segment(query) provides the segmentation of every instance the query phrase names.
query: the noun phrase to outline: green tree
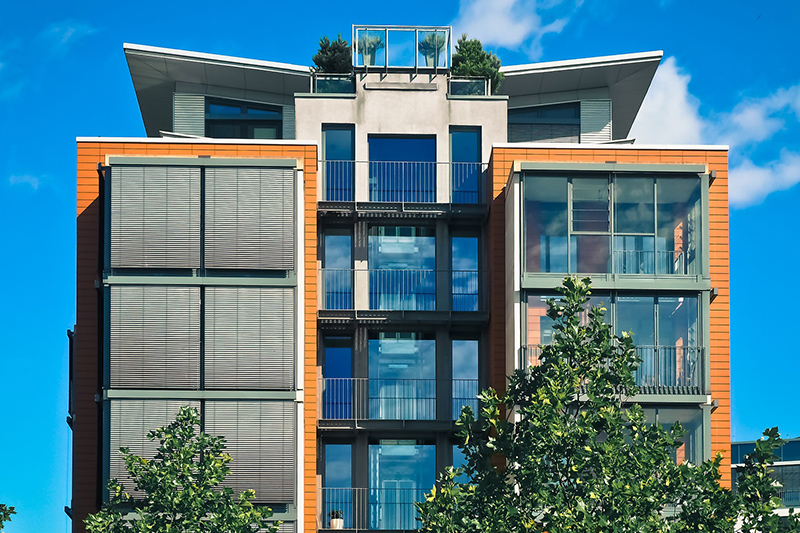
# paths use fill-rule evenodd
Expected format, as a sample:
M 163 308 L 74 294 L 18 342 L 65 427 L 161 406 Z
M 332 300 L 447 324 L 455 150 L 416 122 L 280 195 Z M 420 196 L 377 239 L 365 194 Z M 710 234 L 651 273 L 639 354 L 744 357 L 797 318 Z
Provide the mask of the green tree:
M 320 38 L 319 51 L 313 56 L 312 60 L 317 67 L 317 71 L 323 73 L 349 73 L 352 68 L 352 51 L 348 41 L 342 39 L 341 34 L 338 34 L 337 40 L 331 41 L 327 36 Z
M 152 532 L 199 533 L 204 532 L 239 533 L 263 531 L 274 533 L 278 530 L 277 523 L 268 520 L 272 515 L 271 509 L 255 506 L 250 502 L 256 495 L 252 489 L 236 496 L 231 489 L 219 487 L 229 472 L 230 455 L 224 452 L 225 438 L 208 435 L 200 429 L 200 416 L 195 408 L 182 407 L 174 422 L 150 432 L 147 437 L 160 443 L 155 458 L 151 460 L 135 455 L 126 448 L 119 449 L 125 457 L 125 464 L 139 490 L 145 493 L 143 500 L 134 500 L 117 480 L 109 480 L 110 501 L 97 513 L 84 520 L 90 533 L 137 533 Z
M 452 59 L 452 66 L 451 73 L 456 76 L 476 76 L 488 78 L 491 82 L 492 93 L 496 92 L 505 77 L 500 71 L 501 61 L 494 53 L 485 51 L 479 39 L 468 39 L 467 34 L 462 34 L 457 43 Z
M 8 506 L 5 504 L 0 503 L 0 533 L 3 529 L 3 523 L 11 521 L 11 515 L 16 514 L 15 508 L 12 506 Z
M 514 372 L 504 395 L 490 389 L 480 394 L 481 413 L 477 421 L 471 409 L 465 408 L 457 423 L 461 449 L 467 459 L 463 472 L 470 481 L 460 482 L 461 469 L 447 469 L 425 501 L 418 504 L 424 531 L 442 533 L 466 532 L 633 533 L 730 532 L 743 513 L 738 497 L 719 485 L 721 456 L 698 465 L 673 461 L 685 431 L 677 424 L 668 429 L 648 422 L 641 407 L 627 402 L 637 391 L 633 374 L 639 362 L 630 335 L 615 336 L 603 320 L 604 308 L 583 309 L 590 294 L 590 281 L 567 278 L 560 290 L 564 298 L 549 301 L 548 315 L 554 322 L 554 341 L 541 349 L 540 365 Z M 752 512 L 761 518 L 775 508 L 776 501 L 770 499 Z

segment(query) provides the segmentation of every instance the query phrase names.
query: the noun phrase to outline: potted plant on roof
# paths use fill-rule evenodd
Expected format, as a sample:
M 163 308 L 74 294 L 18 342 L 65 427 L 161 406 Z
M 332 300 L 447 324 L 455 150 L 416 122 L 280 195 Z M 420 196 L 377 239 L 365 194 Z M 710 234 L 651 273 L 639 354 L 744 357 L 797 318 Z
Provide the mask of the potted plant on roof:
M 343 516 L 343 510 L 333 510 L 329 512 L 330 522 L 330 528 L 340 530 L 338 529 L 343 529 L 344 525 Z
M 425 32 L 425 36 L 418 42 L 419 52 L 425 57 L 426 67 L 438 67 L 441 54 L 444 50 L 446 38 L 444 32 L 438 31 L 432 31 L 428 32 Z
M 385 48 L 385 44 L 382 32 L 364 30 L 359 32 L 359 36 L 357 40 L 357 50 L 362 56 L 363 65 L 368 66 L 375 66 L 376 55 L 378 50 Z

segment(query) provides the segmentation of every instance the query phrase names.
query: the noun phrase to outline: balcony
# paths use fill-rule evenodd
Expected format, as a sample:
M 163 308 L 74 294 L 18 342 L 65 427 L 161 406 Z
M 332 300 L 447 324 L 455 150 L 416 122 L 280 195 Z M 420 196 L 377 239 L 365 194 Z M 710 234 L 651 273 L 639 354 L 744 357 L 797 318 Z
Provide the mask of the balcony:
M 424 379 L 322 378 L 319 384 L 321 404 L 320 419 L 349 421 L 364 420 L 444 420 L 451 421 L 459 418 L 463 406 L 470 406 L 477 414 L 479 385 L 477 380 L 460 379 L 450 380 Z
M 635 373 L 635 378 L 640 394 L 665 395 L 699 395 L 704 394 L 704 349 L 700 347 L 660 346 L 636 346 L 635 351 L 641 362 Z M 541 346 L 535 345 L 527 345 L 520 348 L 520 368 L 526 368 L 540 365 Z
M 694 274 L 694 268 L 690 273 L 687 259 L 686 252 L 681 250 L 654 251 L 634 250 L 614 250 L 613 255 L 613 273 L 620 274 L 675 275 L 683 275 Z
M 450 68 L 451 54 L 451 28 L 434 26 L 357 26 L 353 25 L 351 41 L 353 45 L 353 65 L 356 69 L 365 68 L 369 71 L 376 69 L 408 70 L 413 69 L 446 70 Z
M 416 520 L 417 512 L 414 506 L 415 502 L 424 500 L 425 494 L 431 490 L 427 488 L 386 488 L 382 489 L 364 488 L 321 488 L 319 500 L 320 513 L 318 517 L 319 530 L 331 530 L 329 516 L 332 511 L 341 511 L 345 529 L 356 530 L 411 530 L 418 529 L 422 523 Z
M 435 311 L 444 309 L 443 302 L 437 303 L 437 282 L 451 286 L 446 294 L 450 297 L 450 311 L 476 311 L 480 310 L 479 293 L 479 271 L 456 271 L 421 269 L 320 269 L 319 274 L 319 309 L 324 310 L 424 311 Z M 364 301 L 359 301 L 354 295 L 360 296 Z
M 423 162 L 403 161 L 357 161 L 321 160 L 320 164 L 323 201 L 336 202 L 429 203 L 476 204 L 485 202 L 485 172 L 487 165 L 480 163 Z M 448 189 L 443 190 L 439 183 L 444 179 Z M 362 189 L 357 184 L 364 184 Z
M 352 74 L 338 74 L 316 73 L 312 73 L 312 83 L 311 92 L 321 94 L 355 94 L 356 91 L 355 78 Z
M 453 96 L 485 96 L 490 94 L 490 86 L 489 79 L 484 77 L 449 77 L 449 94 Z

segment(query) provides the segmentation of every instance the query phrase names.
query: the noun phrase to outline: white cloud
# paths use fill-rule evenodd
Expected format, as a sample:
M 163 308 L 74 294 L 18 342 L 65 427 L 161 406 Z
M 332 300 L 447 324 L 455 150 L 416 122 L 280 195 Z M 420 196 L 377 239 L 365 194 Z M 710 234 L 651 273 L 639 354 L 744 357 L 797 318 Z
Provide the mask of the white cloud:
M 734 207 L 745 207 L 761 203 L 770 193 L 788 189 L 800 182 L 800 153 L 789 148 L 782 148 L 779 153 L 772 153 L 763 164 L 741 155 L 757 150 L 762 153 L 769 148 L 768 142 L 779 132 L 800 129 L 800 85 L 780 89 L 765 97 L 745 99 L 730 111 L 706 117 L 700 114 L 699 101 L 689 91 L 690 75 L 679 67 L 674 57 L 668 57 L 659 68 L 630 135 L 642 143 L 713 144 L 726 144 L 730 146 L 732 163 L 730 171 L 729 192 L 730 203 Z
M 87 24 L 69 20 L 65 20 L 48 26 L 40 35 L 43 39 L 52 43 L 58 46 L 63 46 L 71 44 L 86 36 L 96 33 L 96 29 Z
M 34 176 L 28 175 L 11 175 L 9 178 L 9 183 L 12 185 L 26 185 L 30 186 L 33 190 L 38 190 L 40 183 L 39 178 Z
M 659 67 L 629 136 L 642 143 L 671 143 L 690 144 L 703 142 L 704 125 L 699 113 L 699 100 L 689 93 L 688 86 L 691 76 L 679 68 L 674 57 L 669 57 Z
M 453 23 L 456 35 L 466 33 L 471 37 L 480 39 L 485 47 L 497 46 L 509 49 L 522 48 L 532 60 L 538 60 L 542 55 L 541 39 L 544 35 L 561 32 L 568 22 L 568 17 L 553 17 L 545 23 L 543 19 L 543 13 L 563 4 L 564 0 L 464 0 L 461 4 L 458 17 Z M 583 1 L 567 2 L 577 8 Z

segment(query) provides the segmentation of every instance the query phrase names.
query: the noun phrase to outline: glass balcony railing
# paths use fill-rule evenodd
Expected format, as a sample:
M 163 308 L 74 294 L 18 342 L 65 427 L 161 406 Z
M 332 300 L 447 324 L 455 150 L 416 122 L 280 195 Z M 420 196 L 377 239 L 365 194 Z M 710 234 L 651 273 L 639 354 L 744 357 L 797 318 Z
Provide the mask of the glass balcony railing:
M 656 394 L 673 395 L 677 394 L 696 395 L 704 393 L 704 378 L 703 374 L 704 362 L 704 349 L 700 347 L 668 346 L 636 346 L 635 350 L 641 362 L 635 373 L 635 380 L 641 394 Z M 539 366 L 542 349 L 540 345 L 527 345 L 520 348 L 519 360 L 520 368 L 527 368 L 531 366 Z
M 337 74 L 315 73 L 312 76 L 312 92 L 326 94 L 353 94 L 356 92 L 355 77 L 351 74 Z
M 490 94 L 490 84 L 488 79 L 483 77 L 450 77 L 449 82 L 449 94 L 455 96 L 482 96 Z
M 330 518 L 332 511 L 342 515 L 343 529 L 360 530 L 409 530 L 420 529 L 421 523 L 416 519 L 417 513 L 413 503 L 424 500 L 425 493 L 430 491 L 430 487 L 424 488 L 386 488 L 382 489 L 364 488 L 329 488 L 325 487 L 320 489 L 319 506 L 320 510 L 319 529 L 333 529 Z
M 353 310 L 358 309 L 384 311 L 433 311 L 445 309 L 442 305 L 437 305 L 437 282 L 450 282 L 450 310 L 459 312 L 466 311 L 480 311 L 479 288 L 480 271 L 472 270 L 449 271 L 426 269 L 320 269 L 319 274 L 319 309 L 324 310 Z M 355 294 L 367 295 L 363 302 L 356 302 Z
M 470 406 L 475 414 L 478 407 L 478 381 L 466 379 L 443 380 L 431 379 L 384 379 L 362 378 L 321 378 L 320 383 L 321 413 L 319 417 L 323 420 L 435 420 L 444 418 L 444 415 L 437 415 L 437 400 L 447 402 L 447 420 L 454 420 L 458 418 L 464 406 Z
M 413 69 L 449 69 L 451 65 L 451 27 L 417 26 L 353 26 L 352 38 L 353 48 L 353 67 L 358 68 Z
M 397 161 L 357 161 L 323 160 L 320 164 L 323 191 L 322 198 L 326 201 L 344 202 L 361 201 L 393 203 L 436 203 L 477 204 L 485 201 L 485 172 L 487 165 L 480 163 L 419 162 Z M 357 198 L 356 187 L 357 182 L 367 183 L 363 199 Z M 438 182 L 443 176 L 449 185 L 449 190 L 444 195 L 439 189 Z

